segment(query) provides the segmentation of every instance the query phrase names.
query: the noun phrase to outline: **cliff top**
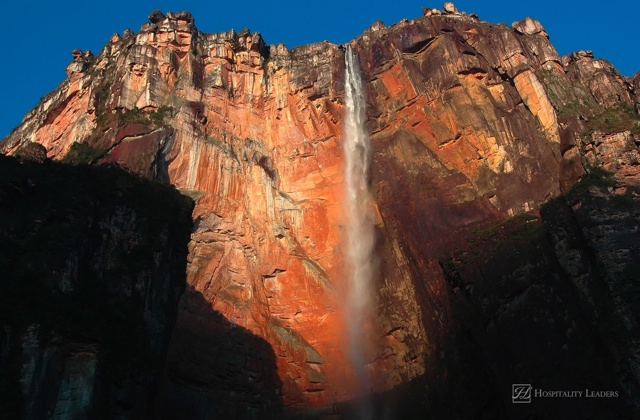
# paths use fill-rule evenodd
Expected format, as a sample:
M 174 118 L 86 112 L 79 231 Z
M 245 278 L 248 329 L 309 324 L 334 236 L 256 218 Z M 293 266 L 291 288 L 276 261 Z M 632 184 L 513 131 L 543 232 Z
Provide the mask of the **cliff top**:
M 4 97 L 12 100 L 3 109 L 5 117 L 0 124 L 0 138 L 5 137 L 21 120 L 27 111 L 35 105 L 43 94 L 54 89 L 64 77 L 62 72 L 69 61 L 68 51 L 76 47 L 97 52 L 117 29 L 121 34 L 124 27 L 138 28 L 143 19 L 150 12 L 148 5 L 115 2 L 96 11 L 90 11 L 78 0 L 70 0 L 64 9 L 47 4 L 30 11 L 24 3 L 11 4 L 10 11 L 15 16 L 28 16 L 29 26 L 40 30 L 25 32 L 23 19 L 14 19 L 5 23 L 6 33 L 21 35 L 7 38 L 2 50 L 30 50 L 38 44 L 38 53 L 30 55 L 28 65 L 6 65 L 0 71 L 3 80 L 8 81 L 3 88 Z M 314 21 L 332 23 L 328 25 L 309 25 L 305 11 L 294 5 L 288 7 L 284 4 L 266 20 L 264 8 L 248 4 L 239 14 L 232 4 L 218 4 L 213 11 L 210 5 L 193 5 L 190 10 L 200 29 L 215 32 L 217 27 L 242 29 L 247 26 L 259 30 L 268 42 L 283 43 L 290 47 L 327 39 L 339 43 L 353 39 L 374 22 L 381 19 L 388 24 L 401 21 L 404 17 L 413 18 L 421 15 L 420 6 L 434 6 L 426 2 L 422 4 L 398 2 L 364 8 L 336 2 L 314 10 Z M 455 3 L 458 9 L 476 13 L 483 19 L 493 22 L 503 21 L 509 24 L 526 16 L 531 16 L 541 21 L 552 37 L 555 47 L 563 54 L 578 50 L 593 50 L 595 55 L 609 58 L 622 73 L 628 76 L 640 69 L 639 56 L 629 53 L 635 49 L 635 18 L 638 5 L 630 0 L 616 2 L 615 10 L 625 13 L 602 13 L 600 18 L 594 21 L 592 8 L 578 7 L 546 1 L 523 5 L 511 5 L 507 8 L 498 0 L 476 3 L 460 0 Z M 42 38 L 43 33 L 56 35 Z M 569 16 L 559 20 L 557 16 Z

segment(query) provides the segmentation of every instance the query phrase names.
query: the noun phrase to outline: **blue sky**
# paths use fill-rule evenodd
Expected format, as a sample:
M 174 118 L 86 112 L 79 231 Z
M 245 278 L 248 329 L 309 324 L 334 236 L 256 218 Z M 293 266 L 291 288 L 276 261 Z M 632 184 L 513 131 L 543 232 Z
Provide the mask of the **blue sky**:
M 398 0 L 360 0 L 356 1 L 344 0 L 283 0 L 272 3 L 264 1 L 157 1 L 114 0 L 99 2 L 72 0 L 61 2 L 38 0 L 23 0 L 3 5 L 3 33 L 0 39 L 2 93 L 0 127 L 0 138 L 6 136 L 22 119 L 26 112 L 38 103 L 40 98 L 56 87 L 65 77 L 64 69 L 71 60 L 70 50 L 78 48 L 98 53 L 113 33 L 129 28 L 136 32 L 152 10 L 172 11 L 189 10 L 194 15 L 197 27 L 204 32 L 214 32 L 249 27 L 253 32 L 261 32 L 267 44 L 284 43 L 290 47 L 326 40 L 341 44 L 352 39 L 378 19 L 389 25 L 402 19 L 419 17 L 423 6 L 442 8 L 442 2 Z M 638 0 L 619 0 L 612 3 L 591 1 L 569 2 L 544 0 L 530 1 L 463 0 L 455 2 L 459 10 L 477 13 L 483 21 L 510 23 L 528 16 L 540 20 L 560 55 L 583 48 L 593 50 L 596 57 L 608 59 L 627 77 L 640 70 L 640 52 L 636 24 L 640 11 Z

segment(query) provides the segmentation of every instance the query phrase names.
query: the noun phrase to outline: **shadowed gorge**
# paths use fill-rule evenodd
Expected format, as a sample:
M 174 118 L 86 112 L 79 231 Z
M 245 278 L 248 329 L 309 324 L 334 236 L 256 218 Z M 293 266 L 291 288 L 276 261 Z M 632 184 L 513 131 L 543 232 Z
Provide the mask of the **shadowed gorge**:
M 64 81 L 37 105 L 0 145 L 10 172 L 0 172 L 0 193 L 3 284 L 26 289 L 4 293 L 3 319 L 26 319 L 3 329 L 0 354 L 11 394 L 1 404 L 55 404 L 56 398 L 36 387 L 16 388 L 19 360 L 61 360 L 89 383 L 102 384 L 99 369 L 128 345 L 153 366 L 149 374 L 123 373 L 115 387 L 96 388 L 90 410 L 115 404 L 124 418 L 138 418 L 137 401 L 158 418 L 351 418 L 358 413 L 358 376 L 365 377 L 363 395 L 370 391 L 374 418 L 567 418 L 571 417 L 634 418 L 640 409 L 638 327 L 640 135 L 639 74 L 629 79 L 587 50 L 559 56 L 540 22 L 530 18 L 508 25 L 489 23 L 448 3 L 441 9 L 424 8 L 420 16 L 387 26 L 378 21 L 345 46 L 324 42 L 295 47 L 268 43 L 252 30 L 202 33 L 189 12 L 153 12 L 137 32 L 116 33 L 97 55 L 75 50 Z M 360 130 L 370 141 L 368 167 L 357 184 L 367 189 L 367 236 L 354 241 L 378 261 L 370 267 L 370 322 L 360 323 L 357 364 L 350 357 L 348 320 L 358 320 L 345 302 L 350 290 L 352 242 L 347 221 L 349 108 L 347 61 L 359 63 Z M 512 403 L 512 384 L 530 384 L 534 389 L 611 391 L 617 396 L 567 399 L 534 397 L 530 404 Z M 41 336 L 50 311 L 78 330 L 80 350 L 51 351 L 59 335 Z M 64 313 L 76 298 L 87 303 L 107 297 L 102 306 L 79 304 L 77 312 Z M 138 338 L 111 347 L 119 331 Z M 45 283 L 3 281 L 22 275 Z M 51 293 L 71 304 L 48 302 Z M 117 362 L 124 367 L 138 364 L 136 358 Z M 83 324 L 93 318 L 100 332 Z

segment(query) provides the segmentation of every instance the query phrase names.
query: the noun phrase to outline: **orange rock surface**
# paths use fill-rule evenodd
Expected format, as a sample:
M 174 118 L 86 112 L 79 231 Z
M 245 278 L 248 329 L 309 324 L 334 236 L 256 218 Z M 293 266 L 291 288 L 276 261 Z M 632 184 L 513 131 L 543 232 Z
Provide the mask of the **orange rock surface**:
M 268 380 L 277 381 L 277 396 L 289 411 L 329 405 L 355 396 L 355 373 L 349 362 L 343 310 L 345 290 L 343 180 L 344 48 L 325 42 L 289 49 L 282 44 L 267 46 L 258 33 L 232 31 L 208 34 L 197 31 L 189 14 L 156 15 L 138 34 L 112 38 L 84 73 L 74 73 L 36 107 L 0 147 L 9 154 L 28 141 L 44 144 L 50 158 L 62 159 L 76 140 L 105 151 L 102 162 L 117 162 L 148 177 L 170 183 L 196 200 L 188 268 L 188 291 L 183 298 L 168 358 L 165 408 L 172 411 L 171 397 L 209 407 L 222 395 L 229 401 L 244 402 L 258 413 L 269 412 L 255 396 L 274 391 Z M 437 258 L 454 233 L 538 208 L 541 203 L 557 195 L 582 173 L 582 150 L 611 165 L 634 146 L 630 127 L 617 136 L 589 142 L 578 135 L 584 128 L 584 115 L 563 113 L 570 105 L 570 89 L 576 104 L 610 91 L 621 92 L 616 103 L 633 104 L 633 98 L 619 76 L 607 65 L 595 66 L 593 58 L 560 59 L 543 31 L 530 36 L 462 14 L 431 14 L 387 27 L 375 25 L 351 43 L 360 61 L 367 93 L 368 125 L 375 151 L 371 183 L 377 202 L 380 270 L 376 283 L 376 315 L 366 327 L 373 343 L 366 356 L 374 390 L 382 391 L 436 371 L 451 314 L 447 304 L 447 292 Z M 232 341 L 234 328 L 263 339 L 273 351 L 277 379 L 270 376 L 267 355 L 246 346 L 219 343 L 227 334 Z M 235 374 L 256 379 L 253 388 L 235 388 Z M 597 75 L 610 85 L 585 84 Z M 573 73 L 585 89 L 573 89 Z

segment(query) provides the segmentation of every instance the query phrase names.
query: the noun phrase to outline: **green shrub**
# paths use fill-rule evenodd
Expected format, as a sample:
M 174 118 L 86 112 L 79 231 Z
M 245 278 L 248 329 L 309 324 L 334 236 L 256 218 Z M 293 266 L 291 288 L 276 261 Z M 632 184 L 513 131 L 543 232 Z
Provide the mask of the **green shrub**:
M 615 174 L 606 170 L 599 165 L 595 164 L 586 164 L 585 169 L 586 173 L 582 177 L 576 186 L 579 187 L 584 187 L 592 185 L 602 187 L 608 187 L 615 186 L 617 182 Z
M 168 113 L 173 110 L 173 107 L 163 105 L 155 111 L 148 112 L 135 107 L 131 110 L 127 109 L 123 110 L 118 116 L 120 123 L 138 123 L 156 127 L 161 126 L 164 122 L 164 120 Z
M 599 131 L 608 134 L 630 130 L 637 132 L 640 128 L 640 118 L 636 113 L 634 107 L 629 104 L 620 101 L 616 106 L 610 107 L 603 112 L 595 116 L 587 121 L 587 126 L 590 131 Z
M 153 124 L 157 126 L 162 125 L 167 114 L 173 111 L 173 107 L 163 105 L 155 111 L 150 113 L 149 114 L 149 119 Z
M 136 107 L 132 109 L 124 109 L 120 111 L 113 112 L 110 110 L 103 110 L 96 116 L 96 129 L 100 129 L 106 126 L 113 121 L 117 121 L 118 125 L 131 124 L 141 124 L 152 127 L 159 127 L 163 125 L 166 117 L 173 111 L 173 107 L 163 105 L 156 110 L 151 112 L 145 111 Z
M 92 146 L 87 143 L 75 142 L 72 145 L 69 151 L 62 160 L 63 163 L 75 165 L 85 164 L 89 165 L 94 163 L 105 155 L 105 151 Z

